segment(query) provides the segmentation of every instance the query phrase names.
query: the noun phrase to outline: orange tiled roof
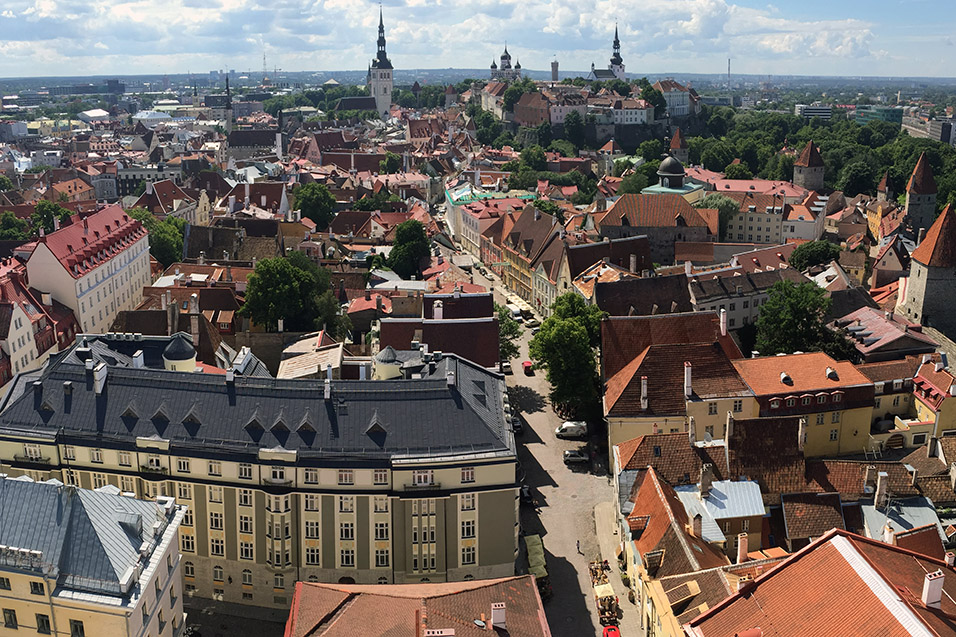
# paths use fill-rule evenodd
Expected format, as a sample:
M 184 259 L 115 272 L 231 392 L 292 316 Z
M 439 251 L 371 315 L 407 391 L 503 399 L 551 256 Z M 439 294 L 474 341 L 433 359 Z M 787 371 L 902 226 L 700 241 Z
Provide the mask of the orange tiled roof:
M 956 267 L 956 212 L 952 212 L 952 205 L 948 204 L 927 232 L 923 241 L 912 253 L 912 258 L 925 266 L 949 268 Z
M 933 173 L 933 170 L 924 151 L 918 159 L 913 172 L 907 184 L 906 192 L 914 194 L 933 194 L 937 193 L 937 188 Z
M 735 360 L 734 363 L 743 379 L 757 396 L 787 393 L 821 391 L 831 390 L 844 387 L 870 384 L 869 380 L 848 361 L 836 361 L 823 352 L 810 352 L 808 353 Z M 826 374 L 828 369 L 836 371 L 836 377 L 832 378 Z M 786 382 L 780 378 L 784 372 L 792 381 Z

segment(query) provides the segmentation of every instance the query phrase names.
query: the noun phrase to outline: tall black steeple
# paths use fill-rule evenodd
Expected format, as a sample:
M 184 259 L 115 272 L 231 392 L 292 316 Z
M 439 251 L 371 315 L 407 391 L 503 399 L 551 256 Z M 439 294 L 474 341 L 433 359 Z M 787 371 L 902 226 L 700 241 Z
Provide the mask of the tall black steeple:
M 612 57 L 610 61 L 612 65 L 620 65 L 623 61 L 620 52 L 620 42 L 618 34 L 618 28 L 615 24 L 615 31 L 613 43 L 613 53 Z
M 386 49 L 386 42 L 385 33 L 382 10 L 380 6 L 380 23 L 378 29 L 377 52 L 376 58 L 372 63 L 372 69 L 393 69 L 392 65 L 387 56 Z

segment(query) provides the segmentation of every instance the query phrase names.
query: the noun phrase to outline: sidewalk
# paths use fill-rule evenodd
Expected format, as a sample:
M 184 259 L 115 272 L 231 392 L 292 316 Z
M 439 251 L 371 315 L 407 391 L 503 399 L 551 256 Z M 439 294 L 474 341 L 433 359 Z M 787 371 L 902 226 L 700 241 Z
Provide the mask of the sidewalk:
M 614 502 L 601 502 L 595 506 L 594 514 L 597 536 L 600 547 L 601 555 L 613 567 L 609 579 L 611 584 L 619 599 L 619 603 L 622 613 L 619 626 L 622 637 L 638 637 L 644 634 L 641 625 L 639 607 L 628 602 L 628 590 L 622 582 L 618 568 L 617 554 L 621 539 L 620 535 L 617 531 L 615 508 Z

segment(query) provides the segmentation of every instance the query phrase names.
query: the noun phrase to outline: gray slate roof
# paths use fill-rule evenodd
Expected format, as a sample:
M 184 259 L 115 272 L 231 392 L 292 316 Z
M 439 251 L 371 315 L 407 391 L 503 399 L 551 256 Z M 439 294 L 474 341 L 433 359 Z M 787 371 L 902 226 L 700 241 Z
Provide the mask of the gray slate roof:
M 121 584 L 125 573 L 140 561 L 140 545 L 153 539 L 152 524 L 157 521 L 168 522 L 165 512 L 154 502 L 139 500 L 107 492 L 78 489 L 53 482 L 38 483 L 19 479 L 0 479 L 0 545 L 40 551 L 43 557 L 25 569 L 41 572 L 57 580 L 57 585 L 69 589 L 113 595 L 124 595 Z M 10 557 L 0 554 L 0 565 L 12 566 Z
M 18 376 L 0 409 L 0 431 L 55 433 L 60 439 L 100 440 L 103 447 L 133 448 L 137 437 L 159 436 L 170 441 L 171 449 L 188 448 L 191 456 L 216 457 L 238 453 L 256 455 L 260 448 L 296 450 L 301 459 L 380 463 L 394 457 L 422 457 L 478 453 L 514 454 L 514 441 L 503 415 L 501 376 L 451 354 L 425 369 L 426 377 L 408 380 L 332 380 L 331 401 L 325 401 L 323 380 L 287 380 L 236 375 L 231 382 L 224 376 L 109 365 L 103 394 L 96 395 L 92 375 L 71 351 L 45 368 L 38 384 Z M 381 428 L 370 428 L 376 411 Z M 454 387 L 448 387 L 447 374 L 454 373 Z

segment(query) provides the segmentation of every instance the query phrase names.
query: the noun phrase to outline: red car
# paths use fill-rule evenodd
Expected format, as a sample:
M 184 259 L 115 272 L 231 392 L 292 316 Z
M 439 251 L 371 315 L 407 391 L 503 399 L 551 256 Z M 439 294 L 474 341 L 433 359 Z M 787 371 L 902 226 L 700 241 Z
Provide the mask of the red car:
M 533 369 L 531 361 L 524 361 L 522 364 L 524 374 L 528 376 L 533 376 Z
M 606 626 L 603 630 L 603 637 L 620 637 L 620 632 L 617 626 Z

